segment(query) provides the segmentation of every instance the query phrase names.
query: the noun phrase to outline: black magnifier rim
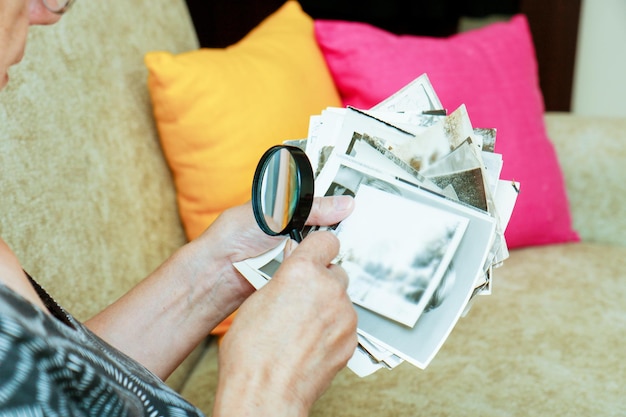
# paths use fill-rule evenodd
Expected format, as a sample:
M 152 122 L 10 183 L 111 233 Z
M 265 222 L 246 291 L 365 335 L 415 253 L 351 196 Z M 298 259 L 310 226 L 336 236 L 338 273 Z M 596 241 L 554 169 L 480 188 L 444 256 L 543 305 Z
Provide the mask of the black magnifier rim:
M 297 240 L 305 225 L 311 210 L 314 196 L 314 180 L 312 167 L 308 158 L 303 150 L 297 147 L 289 145 L 276 145 L 267 150 L 260 159 L 254 174 L 252 188 L 252 202 L 253 212 L 257 223 L 263 232 L 271 236 L 288 235 Z M 262 207 L 262 182 L 263 176 L 271 158 L 276 153 L 283 149 L 287 150 L 294 159 L 295 163 L 298 185 L 298 196 L 293 216 L 283 230 L 277 231 L 271 229 L 266 222 Z

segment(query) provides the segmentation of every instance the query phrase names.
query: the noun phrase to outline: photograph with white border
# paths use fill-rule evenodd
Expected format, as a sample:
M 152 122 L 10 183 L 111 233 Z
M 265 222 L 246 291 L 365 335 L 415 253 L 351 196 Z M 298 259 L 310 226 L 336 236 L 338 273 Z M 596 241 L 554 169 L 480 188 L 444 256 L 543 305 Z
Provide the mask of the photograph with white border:
M 484 267 L 491 252 L 496 238 L 496 219 L 485 212 L 461 203 L 456 202 L 424 189 L 402 181 L 394 181 L 394 177 L 369 169 L 346 156 L 332 158 L 316 183 L 316 195 L 324 195 L 334 180 L 340 167 L 350 168 L 360 174 L 347 176 L 346 187 L 355 192 L 360 187 L 358 178 L 368 178 L 367 185 L 371 185 L 376 182 L 390 184 L 402 197 L 469 219 L 468 225 L 461 239 L 437 294 L 437 307 L 424 311 L 413 328 L 407 327 L 355 303 L 355 307 L 359 318 L 359 332 L 416 367 L 425 368 L 436 354 L 461 316 L 474 290 L 476 282 L 480 276 L 484 275 Z M 378 237 L 369 233 L 368 239 L 375 242 Z
M 467 226 L 468 220 L 464 217 L 407 199 L 368 185 L 361 185 L 356 193 L 354 212 L 335 229 L 341 245 L 338 261 L 346 271 L 350 279 L 348 294 L 354 303 L 409 327 L 413 326 L 428 304 L 446 271 Z

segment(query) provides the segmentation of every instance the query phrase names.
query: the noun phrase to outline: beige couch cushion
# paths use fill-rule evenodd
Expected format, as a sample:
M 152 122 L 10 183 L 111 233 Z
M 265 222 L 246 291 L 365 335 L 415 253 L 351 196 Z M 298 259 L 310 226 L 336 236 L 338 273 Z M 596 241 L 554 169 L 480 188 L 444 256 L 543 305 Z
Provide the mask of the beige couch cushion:
M 584 241 L 626 246 L 626 217 L 624 209 L 626 205 L 626 127 L 626 118 L 619 118 L 573 115 L 567 113 L 549 113 L 546 118 L 546 124 L 549 134 L 555 145 L 566 183 L 574 226 Z
M 362 380 L 348 370 L 342 371 L 329 390 L 315 406 L 311 416 L 357 417 L 373 415 L 380 417 L 414 416 L 425 410 L 427 415 L 444 416 L 617 416 L 626 413 L 622 392 L 626 382 L 626 364 L 622 351 L 626 326 L 624 301 L 626 297 L 626 248 L 581 243 L 515 250 L 501 269 L 496 270 L 493 295 L 479 298 L 467 316 L 461 320 L 429 367 L 423 371 L 406 364 L 390 372 L 382 370 Z M 209 414 L 216 385 L 216 347 L 205 355 L 182 391 L 184 396 Z
M 109 0 L 103 1 L 79 1 L 55 27 L 32 27 L 24 61 L 10 70 L 11 82 L 0 94 L 0 234 L 15 251 L 26 269 L 63 305 L 82 321 L 110 303 L 151 271 L 185 241 L 176 206 L 173 184 L 157 138 L 147 86 L 147 73 L 143 60 L 145 52 L 163 49 L 175 53 L 197 48 L 197 41 L 184 1 L 156 0 L 145 2 Z M 176 388 L 185 376 L 184 367 L 167 382 Z
M 0 191 L 0 234 L 15 251 L 26 269 L 65 306 L 80 319 L 85 319 L 109 303 L 154 268 L 185 241 L 177 214 L 173 185 L 157 139 L 146 83 L 147 75 L 142 58 L 148 50 L 163 49 L 178 52 L 196 47 L 196 39 L 183 1 L 156 0 L 149 3 L 110 0 L 105 2 L 80 1 L 55 27 L 32 27 L 24 62 L 10 70 L 11 80 L 6 90 L 0 92 Z

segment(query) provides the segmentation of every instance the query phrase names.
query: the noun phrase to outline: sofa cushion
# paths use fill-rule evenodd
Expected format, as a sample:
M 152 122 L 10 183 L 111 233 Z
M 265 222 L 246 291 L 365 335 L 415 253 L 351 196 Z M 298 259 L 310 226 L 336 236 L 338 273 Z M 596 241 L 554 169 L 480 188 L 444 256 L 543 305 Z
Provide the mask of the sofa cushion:
M 183 1 L 163 2 L 150 9 L 135 2 L 119 7 L 105 6 L 97 2 L 83 2 L 53 27 L 33 27 L 23 62 L 11 69 L 11 81 L 0 94 L 0 233 L 16 254 L 24 267 L 65 308 L 80 320 L 86 320 L 115 300 L 151 272 L 185 241 L 177 211 L 173 183 L 158 142 L 148 94 L 144 82 L 147 73 L 141 57 L 148 51 L 163 47 L 180 52 L 197 46 Z M 130 29 L 123 34 L 111 31 L 111 23 Z M 145 16 L 145 21 L 136 22 L 136 16 Z M 66 43 L 59 39 L 73 39 L 78 41 Z
M 553 147 L 546 133 L 543 117 L 544 107 L 538 80 L 536 59 L 528 25 L 524 16 L 519 15 L 507 22 L 496 23 L 484 28 L 445 38 L 435 38 L 412 36 L 398 36 L 370 25 L 356 22 L 321 20 L 315 22 L 316 37 L 341 95 L 344 104 L 366 109 L 376 104 L 421 74 L 427 73 L 444 106 L 452 110 L 465 102 L 474 126 L 498 128 L 496 151 L 503 154 L 504 166 L 502 177 L 521 182 L 521 192 L 506 233 L 508 245 L 512 248 L 532 245 L 576 241 L 578 236 L 571 226 L 571 218 L 562 176 Z
M 252 177 L 259 158 L 267 148 L 288 139 L 299 139 L 307 136 L 310 115 L 318 113 L 327 106 L 340 106 L 340 99 L 314 37 L 312 18 L 304 13 L 296 1 L 289 1 L 238 42 L 227 48 L 202 49 L 176 55 L 166 52 L 153 52 L 146 55 L 145 61 L 149 71 L 148 85 L 153 100 L 154 112 L 164 151 L 174 175 L 180 212 L 189 239 L 195 238 L 226 208 L 247 201 L 250 197 Z
M 16 253 L 25 269 L 65 308 L 80 320 L 86 320 L 121 296 L 152 271 L 186 241 L 177 210 L 173 181 L 157 138 L 149 95 L 145 85 L 147 72 L 142 59 L 146 52 L 160 48 L 178 52 L 196 48 L 197 43 L 184 1 L 157 0 L 148 7 L 142 2 L 80 2 L 58 23 L 52 27 L 32 27 L 23 63 L 11 68 L 11 80 L 0 96 L 0 234 Z M 185 368 L 167 381 L 177 388 L 185 376 Z
M 311 416 L 349 417 L 371 415 L 381 417 L 414 416 L 419 409 L 426 415 L 449 416 L 515 417 L 538 416 L 613 416 L 624 414 L 623 388 L 626 384 L 626 363 L 623 359 L 623 336 L 626 331 L 626 288 L 623 284 L 626 279 L 626 248 L 578 243 L 527 248 L 513 251 L 503 267 L 496 270 L 492 296 L 480 296 L 466 317 L 460 320 L 436 357 L 425 371 L 405 363 L 392 371 L 382 370 L 362 379 L 347 369 L 342 370 L 329 389 L 314 407 Z M 183 395 L 206 412 L 210 413 L 217 384 L 217 352 L 214 345 L 205 355 L 182 390 Z
M 624 179 L 624 161 L 626 161 L 626 147 L 624 143 L 626 128 L 626 118 L 582 115 L 562 112 L 550 112 L 546 114 L 546 126 L 555 147 L 566 182 L 574 226 L 584 241 L 626 246 L 626 213 L 623 209 L 626 205 L 626 183 Z

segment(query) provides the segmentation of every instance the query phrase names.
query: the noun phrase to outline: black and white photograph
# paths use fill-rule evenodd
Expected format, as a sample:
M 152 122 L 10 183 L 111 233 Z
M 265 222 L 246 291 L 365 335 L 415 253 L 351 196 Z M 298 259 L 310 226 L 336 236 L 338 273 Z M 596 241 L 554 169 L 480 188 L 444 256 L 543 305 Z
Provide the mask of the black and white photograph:
M 385 121 L 376 118 L 366 112 L 349 107 L 345 111 L 339 129 L 333 127 L 334 137 L 326 136 L 318 140 L 318 146 L 331 142 L 333 145 L 333 153 L 340 154 L 345 154 L 352 141 L 353 135 L 356 133 L 378 138 L 384 142 L 385 146 L 391 147 L 395 147 L 415 140 L 416 135 Z
M 413 139 L 395 143 L 385 142 L 385 146 L 396 156 L 414 169 L 419 172 L 426 170 L 433 164 L 450 153 L 468 138 L 473 138 L 473 143 L 480 148 L 479 137 L 474 138 L 474 133 L 467 111 L 464 105 L 462 105 L 448 116 L 442 118 L 441 122 L 433 125 L 416 135 Z
M 480 276 L 484 276 L 484 267 L 492 250 L 496 235 L 496 220 L 487 213 L 479 211 L 471 207 L 446 200 L 430 192 L 403 183 L 398 185 L 403 197 L 467 218 L 469 222 L 447 271 L 448 275 L 445 287 L 441 287 L 443 296 L 437 300 L 438 306 L 423 312 L 413 328 L 399 325 L 390 325 L 390 320 L 359 305 L 355 305 L 359 318 L 359 332 L 386 349 L 419 368 L 424 369 L 436 354 L 463 313 Z
M 306 145 L 306 153 L 311 163 L 315 178 L 317 177 L 334 148 L 343 123 L 344 117 L 347 111 L 345 108 L 332 108 L 324 109 L 321 114 L 310 118 L 309 134 Z
M 394 175 L 397 177 L 428 189 L 434 192 L 441 193 L 443 189 L 421 174 L 410 165 L 399 158 L 385 146 L 382 140 L 370 136 L 366 134 L 360 134 L 355 132 L 350 143 L 345 152 L 346 155 L 371 168 Z
M 400 113 L 414 111 L 425 112 L 442 110 L 443 106 L 433 87 L 427 74 L 422 74 L 392 95 L 374 106 L 371 110 L 382 110 Z
M 380 120 L 384 121 L 416 135 L 427 129 L 429 127 L 442 121 L 446 116 L 445 112 L 441 114 L 427 114 L 420 112 L 403 112 L 399 113 L 381 110 L 368 110 L 364 112 Z
M 495 146 L 497 134 L 497 129 L 493 128 L 474 128 L 474 135 L 481 138 L 482 144 L 482 150 L 486 152 L 495 152 Z
M 477 149 L 469 137 L 447 155 L 434 163 L 428 169 L 421 171 L 422 175 L 438 186 L 444 188 L 449 185 L 453 187 L 458 198 L 462 202 L 483 210 L 488 210 L 488 201 L 495 191 L 495 187 L 502 164 L 502 160 L 497 155 L 490 152 L 482 152 Z M 483 156 L 487 156 L 490 163 L 486 165 Z
M 295 144 L 305 149 L 315 173 L 315 196 L 349 195 L 355 198 L 355 208 L 351 215 L 338 224 L 323 227 L 307 226 L 301 231 L 304 238 L 315 230 L 324 229 L 334 232 L 341 242 L 339 255 L 331 262 L 342 265 L 349 277 L 348 292 L 358 316 L 359 346 L 347 366 L 358 376 L 364 377 L 381 369 L 391 370 L 404 361 L 420 369 L 427 368 L 460 318 L 467 315 L 478 295 L 491 294 L 493 272 L 509 255 L 503 233 L 514 206 L 520 183 L 499 179 L 503 163 L 502 156 L 494 152 L 496 129 L 473 129 L 464 104 L 450 114 L 443 109 L 425 74 L 373 108 L 366 110 L 330 107 L 310 118 L 309 136 Z M 282 262 L 284 244 L 258 256 L 233 264 L 256 289 L 265 286 Z
M 487 200 L 484 186 L 483 171 L 479 168 L 474 168 L 468 170 L 435 176 L 428 178 L 438 186 L 442 188 L 450 186 L 454 189 L 459 201 L 487 212 Z
M 413 326 L 428 304 L 446 271 L 467 226 L 468 219 L 430 207 L 368 185 L 361 185 L 356 194 L 356 209 L 337 229 L 337 235 L 342 245 L 338 260 L 350 277 L 348 293 L 354 303 L 409 327 Z M 379 220 L 372 222 L 373 217 Z

